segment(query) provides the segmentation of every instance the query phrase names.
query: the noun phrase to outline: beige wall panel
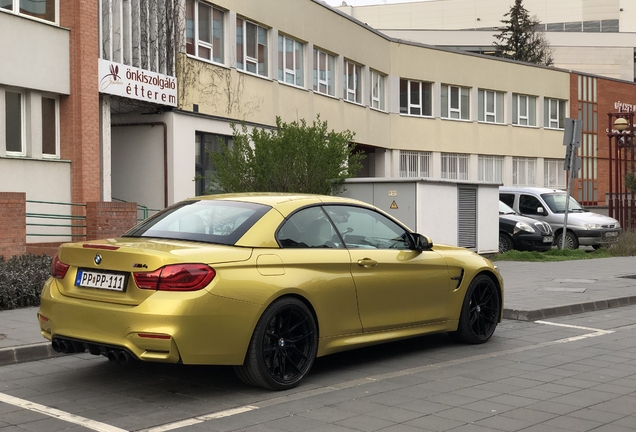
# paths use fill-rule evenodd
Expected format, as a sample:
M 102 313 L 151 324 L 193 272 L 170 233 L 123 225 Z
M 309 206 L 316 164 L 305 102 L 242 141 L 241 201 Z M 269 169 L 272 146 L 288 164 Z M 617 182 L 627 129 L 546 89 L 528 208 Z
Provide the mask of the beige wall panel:
M 562 144 L 563 132 L 531 128 L 496 125 L 479 124 L 475 122 L 466 122 L 435 119 L 426 119 L 404 116 L 394 116 L 393 123 L 393 148 L 405 150 L 450 152 L 460 153 L 533 157 L 564 158 L 565 151 Z
M 220 0 L 213 2 L 219 6 L 224 7 L 250 19 L 257 19 L 266 27 L 271 27 L 300 40 L 310 42 L 319 47 L 336 53 L 381 71 L 387 71 L 389 66 L 388 47 L 390 43 L 384 36 L 369 31 L 364 27 L 353 22 L 345 16 L 340 16 L 331 9 L 316 2 L 305 0 L 301 1 L 297 0 L 258 1 L 250 0 Z M 331 27 L 338 31 L 330 31 Z M 316 25 L 323 22 L 325 25 Z
M 0 84 L 63 94 L 70 95 L 70 37 L 69 30 L 17 16 L 18 15 L 2 12 L 0 16 L 0 39 L 2 46 L 0 53 Z
M 569 72 L 540 67 L 530 67 L 512 62 L 484 58 L 477 56 L 459 54 L 404 44 L 393 44 L 394 60 L 393 74 L 407 78 L 426 81 L 436 81 L 444 83 L 506 91 L 512 91 L 535 95 L 548 95 L 556 98 L 569 99 Z

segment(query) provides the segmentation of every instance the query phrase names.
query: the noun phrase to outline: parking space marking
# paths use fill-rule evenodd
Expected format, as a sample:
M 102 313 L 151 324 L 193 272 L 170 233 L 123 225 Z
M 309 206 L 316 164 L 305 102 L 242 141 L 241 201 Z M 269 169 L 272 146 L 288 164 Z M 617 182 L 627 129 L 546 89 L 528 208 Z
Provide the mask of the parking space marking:
M 573 337 L 560 340 L 562 342 L 568 342 L 585 339 L 587 338 L 605 335 L 615 333 L 611 330 L 605 330 L 586 327 L 574 325 L 558 323 L 555 323 L 547 321 L 537 320 L 539 321 L 533 321 L 536 323 L 555 326 L 575 329 L 589 331 L 593 332 L 582 335 Z
M 258 407 L 250 405 L 235 408 L 200 416 L 195 417 L 155 427 L 140 430 L 137 432 L 163 432 L 197 424 L 202 423 L 208 420 L 212 420 L 231 416 L 258 409 Z
M 100 432 L 128 432 L 123 429 L 118 428 L 107 424 L 96 421 L 39 404 L 15 397 L 6 394 L 0 393 L 0 401 L 9 404 L 28 410 L 33 411 L 68 422 L 72 423 Z

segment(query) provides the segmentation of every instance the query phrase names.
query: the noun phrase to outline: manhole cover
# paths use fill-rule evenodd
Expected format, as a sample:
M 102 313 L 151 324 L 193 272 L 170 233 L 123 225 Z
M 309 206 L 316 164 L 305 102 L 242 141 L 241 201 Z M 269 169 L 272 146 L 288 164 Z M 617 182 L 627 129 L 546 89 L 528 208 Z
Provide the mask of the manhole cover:
M 553 280 L 554 282 L 565 283 L 586 283 L 590 284 L 596 282 L 596 280 L 590 279 L 565 279 L 557 278 Z

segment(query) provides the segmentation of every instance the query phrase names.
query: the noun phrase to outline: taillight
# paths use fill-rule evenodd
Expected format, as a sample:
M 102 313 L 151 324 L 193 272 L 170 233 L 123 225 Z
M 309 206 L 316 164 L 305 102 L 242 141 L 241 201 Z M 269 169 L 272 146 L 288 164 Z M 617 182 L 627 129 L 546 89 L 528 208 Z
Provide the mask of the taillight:
M 70 266 L 64 263 L 59 260 L 58 254 L 55 254 L 52 261 L 51 268 L 51 276 L 55 278 L 62 279 L 64 278 Z
M 177 264 L 165 266 L 153 272 L 143 273 L 133 273 L 134 278 L 138 288 L 166 291 L 192 291 L 199 290 L 207 286 L 214 278 L 216 274 L 214 270 L 208 266 L 203 264 Z

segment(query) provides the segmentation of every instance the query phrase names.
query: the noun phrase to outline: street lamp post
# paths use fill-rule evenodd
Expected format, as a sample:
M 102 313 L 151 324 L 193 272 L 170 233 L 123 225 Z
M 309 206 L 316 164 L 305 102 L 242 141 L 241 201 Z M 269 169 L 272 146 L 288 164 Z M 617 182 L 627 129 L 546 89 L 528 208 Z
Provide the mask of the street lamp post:
M 634 171 L 634 153 L 636 125 L 634 125 L 635 112 L 619 112 L 617 113 L 608 113 L 608 128 L 607 133 L 609 140 L 609 209 L 609 215 L 617 219 L 623 228 L 633 230 L 634 226 L 635 206 L 634 194 L 625 187 L 625 174 L 630 170 Z

